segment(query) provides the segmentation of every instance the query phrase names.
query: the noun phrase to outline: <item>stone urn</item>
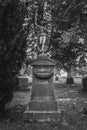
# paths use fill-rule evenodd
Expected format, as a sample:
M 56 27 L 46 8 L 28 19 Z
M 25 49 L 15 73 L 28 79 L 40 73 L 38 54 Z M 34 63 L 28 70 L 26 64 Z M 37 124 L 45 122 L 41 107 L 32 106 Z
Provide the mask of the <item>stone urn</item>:
M 44 54 L 39 55 L 38 59 L 34 60 L 32 64 L 33 68 L 33 74 L 32 89 L 31 98 L 29 103 L 25 112 L 25 116 L 27 120 L 44 120 L 42 121 L 49 120 L 58 120 L 59 118 L 58 114 L 59 116 L 57 105 L 57 103 L 55 99 L 54 90 L 54 81 L 53 83 L 54 75 L 54 67 L 56 62 L 53 60 L 49 58 L 48 58 L 46 54 Z

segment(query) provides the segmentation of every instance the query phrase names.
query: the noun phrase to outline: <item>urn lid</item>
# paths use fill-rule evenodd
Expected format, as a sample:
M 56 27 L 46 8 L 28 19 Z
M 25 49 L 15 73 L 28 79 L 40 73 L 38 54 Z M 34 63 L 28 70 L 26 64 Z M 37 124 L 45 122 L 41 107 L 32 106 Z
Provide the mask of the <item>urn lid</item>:
M 33 60 L 34 61 L 30 64 L 33 66 L 40 65 L 45 65 L 48 66 L 46 65 L 51 66 L 55 66 L 56 65 L 56 61 L 52 59 L 51 59 L 45 54 L 40 54 L 37 59 Z

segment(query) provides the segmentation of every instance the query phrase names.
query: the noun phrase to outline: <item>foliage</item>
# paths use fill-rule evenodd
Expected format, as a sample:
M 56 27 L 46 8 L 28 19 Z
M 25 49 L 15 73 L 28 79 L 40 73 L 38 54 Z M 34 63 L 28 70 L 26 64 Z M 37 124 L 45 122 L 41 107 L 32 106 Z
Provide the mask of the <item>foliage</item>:
M 77 66 L 76 60 L 77 60 L 79 56 L 85 58 L 87 49 L 87 43 L 86 45 L 87 39 L 87 2 L 86 0 L 80 1 L 76 0 L 70 1 L 72 0 L 57 0 L 57 2 L 56 3 L 55 0 L 52 3 L 52 19 L 53 29 L 50 46 L 51 46 L 52 57 L 56 59 L 58 61 L 58 65 L 63 68 L 67 70 L 69 70 L 73 67 Z M 80 41 L 79 43 L 80 38 L 81 39 L 84 39 L 84 43 Z M 79 61 L 83 61 L 81 57 Z M 83 65 L 83 63 L 79 65 Z M 80 63 L 82 62 L 78 62 Z
M 49 0 L 48 3 L 51 7 L 52 8 L 47 10 L 51 11 L 51 24 L 52 30 L 50 35 L 49 50 L 48 50 L 51 55 L 51 57 L 57 60 L 58 66 L 67 70 L 71 70 L 69 69 L 76 67 L 77 65 L 82 67 L 84 60 L 81 60 L 84 58 L 85 60 L 87 47 L 86 41 L 87 43 L 87 1 L 85 0 L 72 0 Z M 44 14 L 48 12 L 44 12 L 44 7 L 43 9 L 44 4 L 44 0 L 30 0 L 32 1 L 28 1 L 27 6 L 28 4 L 28 12 L 27 23 L 29 23 L 30 28 L 27 28 L 28 33 L 29 31 L 28 40 L 28 44 L 29 48 L 27 51 L 29 60 L 36 57 L 34 56 L 37 56 L 38 50 L 38 38 L 39 28 L 37 25 L 41 26 L 41 21 L 43 21 L 44 15 Z M 48 24 L 49 22 L 45 20 L 44 21 L 44 26 Z M 84 43 L 79 40 L 82 39 L 84 40 Z M 77 59 L 79 58 L 79 63 L 77 63 Z M 82 56 L 83 58 L 81 58 Z
M 26 5 L 27 3 L 27 6 L 28 14 L 25 19 L 26 19 L 25 22 L 26 20 L 26 24 L 24 26 L 26 27 L 26 31 L 28 32 L 27 42 L 28 46 L 27 51 L 27 59 L 26 63 L 29 64 L 34 57 L 36 52 L 37 52 L 37 38 L 35 30 L 35 19 L 37 8 L 35 2 L 36 1 L 30 0 L 32 1 L 27 1 Z
M 51 55 L 51 57 L 57 60 L 58 62 L 58 66 L 67 70 L 71 70 L 69 69 L 72 68 L 78 65 L 81 66 L 83 65 L 83 61 L 85 61 L 81 59 L 83 58 L 79 58 L 79 64 L 77 64 L 77 61 L 78 57 L 84 57 L 84 60 L 86 56 L 87 44 L 86 45 L 87 37 L 87 1 L 85 0 L 80 1 L 76 0 L 49 0 L 48 3 L 51 7 L 51 18 L 52 16 L 51 22 L 52 30 L 50 36 L 51 34 L 49 45 L 49 50 L 48 50 Z M 29 57 L 34 58 L 35 54 L 39 53 L 38 52 L 38 29 L 36 25 L 36 20 L 38 25 L 42 25 L 41 24 L 42 19 L 43 21 L 44 13 L 46 13 L 48 12 L 44 12 L 43 8 L 44 2 L 43 0 L 34 0 L 36 1 L 31 0 L 28 4 L 29 9 L 30 9 L 28 14 L 29 14 L 30 17 L 28 17 L 28 20 L 31 16 L 31 31 L 29 32 L 28 43 L 30 49 L 28 51 Z M 84 45 L 83 42 L 79 42 L 79 39 L 84 39 Z M 46 23 L 47 24 L 48 21 L 45 21 L 44 27 Z
M 48 12 L 46 12 L 50 9 L 48 9 L 48 5 L 47 4 L 47 9 L 48 10 L 44 9 L 45 2 L 47 1 L 41 0 L 37 0 L 39 1 L 35 0 L 36 1 L 31 0 L 32 1 L 28 1 L 28 11 L 29 9 L 28 13 L 27 22 L 28 24 L 31 20 L 29 35 L 28 36 L 28 43 L 29 49 L 27 50 L 29 59 L 28 61 L 29 61 L 31 56 L 31 59 L 36 58 L 39 53 L 40 49 L 39 48 L 40 44 L 39 40 L 41 29 L 41 28 L 45 28 L 44 29 L 48 35 L 48 30 L 49 30 L 47 26 L 48 26 L 48 24 L 47 20 L 48 16 L 47 17 Z M 50 36 L 47 38 L 49 43 L 50 40 Z M 47 51 L 48 46 L 48 44 L 46 49 Z M 47 2 L 49 2 L 48 0 Z
M 6 103 L 10 101 L 11 101 L 13 94 L 14 90 L 18 87 L 18 83 L 17 74 L 18 74 L 22 64 L 24 62 L 26 55 L 26 38 L 27 34 L 25 29 L 23 29 L 24 18 L 26 13 L 26 7 L 25 7 L 23 2 L 21 2 L 18 0 L 9 0 L 5 1 L 1 0 L 0 3 L 0 62 L 1 60 L 0 67 L 0 110 L 3 111 Z

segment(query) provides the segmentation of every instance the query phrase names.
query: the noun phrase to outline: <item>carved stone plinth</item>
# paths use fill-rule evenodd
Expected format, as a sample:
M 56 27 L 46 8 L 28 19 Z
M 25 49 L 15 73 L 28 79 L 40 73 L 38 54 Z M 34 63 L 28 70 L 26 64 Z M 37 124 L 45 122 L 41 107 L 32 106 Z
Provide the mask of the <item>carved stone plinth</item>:
M 47 121 L 50 122 L 48 121 L 55 122 L 60 122 L 61 120 L 61 112 L 59 111 L 31 111 L 27 110 L 29 111 L 25 111 L 25 115 L 24 120 L 28 122 L 39 121 L 39 122 L 43 122 Z
M 54 92 L 54 85 L 53 80 L 54 72 L 53 70 L 55 65 L 55 61 L 51 59 L 50 59 L 45 55 L 41 55 L 32 63 L 33 69 L 33 74 L 32 91 L 31 98 L 29 103 L 25 112 L 25 120 L 40 120 L 38 121 L 43 120 L 54 120 L 56 121 L 58 116 L 58 121 L 59 119 L 59 112 L 57 110 L 57 103 L 55 99 Z

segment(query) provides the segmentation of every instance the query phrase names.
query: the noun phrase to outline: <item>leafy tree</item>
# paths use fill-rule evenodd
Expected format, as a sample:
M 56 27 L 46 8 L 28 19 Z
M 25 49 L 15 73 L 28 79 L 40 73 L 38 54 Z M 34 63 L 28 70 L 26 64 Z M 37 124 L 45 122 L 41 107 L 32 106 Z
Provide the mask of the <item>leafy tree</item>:
M 56 0 L 52 1 L 52 19 L 53 29 L 50 46 L 51 46 L 52 57 L 56 59 L 58 61 L 58 65 L 65 69 L 65 70 L 70 71 L 71 68 L 76 66 L 76 60 L 79 56 L 83 55 L 82 56 L 86 54 L 87 48 L 87 43 L 86 45 L 87 39 L 87 34 L 86 36 L 87 30 L 87 2 L 86 0 L 80 1 L 76 0 L 70 1 L 72 0 L 57 0 L 56 2 L 54 1 Z M 84 43 L 80 42 L 79 41 L 80 38 L 82 38 L 84 39 Z
M 28 24 L 31 18 L 32 23 L 31 21 L 31 24 L 30 29 L 28 37 L 28 44 L 29 48 L 27 52 L 28 52 L 29 61 L 28 59 L 29 62 L 30 60 L 30 56 L 32 60 L 34 58 L 39 54 L 39 50 L 41 49 L 38 49 L 40 45 L 39 43 L 39 39 L 40 33 L 42 27 L 45 28 L 46 33 L 48 34 L 48 29 L 49 31 L 48 27 L 48 23 L 49 23 L 47 20 L 46 15 L 47 17 L 46 13 L 48 13 L 47 11 L 51 10 L 48 8 L 48 4 L 46 8 L 48 9 L 47 10 L 45 9 L 44 8 L 44 7 L 46 3 L 46 1 L 42 0 L 37 0 L 39 1 L 35 0 L 36 1 L 30 0 L 32 1 L 28 1 L 28 7 L 29 11 L 28 14 L 28 18 L 27 22 Z M 49 37 L 47 39 L 49 43 L 50 41 L 50 35 L 48 35 Z M 48 1 L 47 1 L 48 3 L 50 2 Z
M 86 40 L 87 30 L 87 1 L 85 0 L 72 0 L 50 0 L 46 2 L 49 4 L 50 4 L 51 8 L 47 10 L 51 11 L 51 24 L 52 30 L 50 36 L 51 34 L 49 45 L 49 50 L 48 50 L 51 55 L 51 57 L 56 59 L 58 62 L 59 67 L 63 68 L 68 71 L 70 71 L 70 69 L 75 67 L 77 65 L 76 61 L 79 56 L 84 55 L 83 58 L 85 55 L 87 48 Z M 44 16 L 43 18 L 45 12 L 44 11 L 43 4 L 44 6 L 44 0 L 36 0 L 34 1 L 32 0 L 28 2 L 29 14 L 28 12 L 29 18 L 28 16 L 29 21 L 32 21 L 31 27 L 31 31 L 29 31 L 29 36 L 28 40 L 29 46 L 29 53 L 27 54 L 33 58 L 35 53 L 38 52 L 38 30 L 39 30 L 36 24 L 37 21 L 37 24 L 41 25 L 41 21 L 43 21 Z M 84 44 L 78 40 L 82 38 L 85 40 Z M 45 20 L 44 21 L 44 26 L 48 24 L 49 22 Z M 79 60 L 81 61 L 83 60 Z M 82 62 L 78 62 L 80 63 Z
M 77 33 L 75 29 L 73 32 L 73 30 L 71 31 L 70 29 L 70 33 L 68 30 L 67 32 L 63 32 L 60 37 L 61 38 L 56 39 L 52 41 L 53 46 L 52 49 L 52 57 L 58 61 L 58 67 L 59 67 L 64 69 L 68 72 L 72 71 L 70 70 L 77 66 L 77 62 L 76 61 L 79 56 L 82 55 L 83 52 L 85 48 L 85 45 L 84 47 L 82 42 L 79 42 L 78 44 L 78 30 Z
M 17 74 L 18 74 L 20 69 L 21 69 L 22 64 L 24 61 L 26 57 L 26 50 L 27 44 L 26 40 L 27 34 L 25 27 L 23 30 L 23 25 L 26 12 L 26 7 L 23 2 L 21 2 L 18 0 L 7 0 L 5 1 L 1 0 L 0 3 L 0 62 L 1 60 L 0 67 L 0 111 L 4 111 L 5 105 L 12 99 L 14 90 L 18 87 L 18 83 Z

